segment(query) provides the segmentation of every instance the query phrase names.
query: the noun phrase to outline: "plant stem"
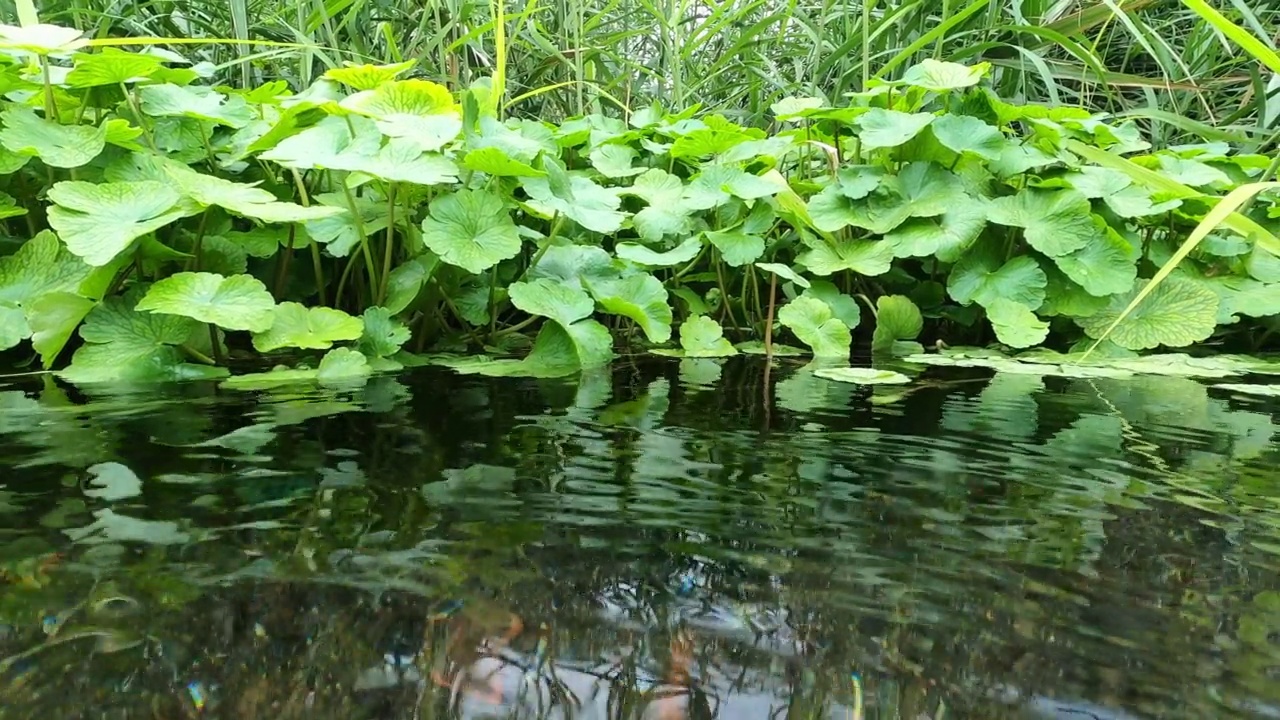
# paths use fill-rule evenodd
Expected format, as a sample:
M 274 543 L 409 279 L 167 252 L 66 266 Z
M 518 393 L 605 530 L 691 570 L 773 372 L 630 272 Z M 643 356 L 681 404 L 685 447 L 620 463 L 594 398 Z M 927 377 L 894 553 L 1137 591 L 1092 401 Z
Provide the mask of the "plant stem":
M 371 288 L 376 287 L 378 282 L 376 266 L 365 229 L 362 216 L 356 204 L 355 199 L 344 179 L 340 184 L 359 237 L 362 254 L 364 258 Z
M 775 301 L 777 277 L 776 273 L 770 273 L 770 280 L 768 306 L 765 325 L 764 346 L 765 344 L 765 357 L 767 365 L 771 362 L 772 352 L 772 335 L 775 305 Z
M 209 323 L 208 328 L 213 356 L 214 364 L 221 365 L 224 361 L 222 354 L 216 325 Z
M 388 225 L 386 230 L 384 254 L 382 270 L 375 304 L 381 306 L 385 301 L 389 285 L 389 277 L 392 269 L 394 245 L 396 184 L 389 182 L 387 190 L 388 216 Z

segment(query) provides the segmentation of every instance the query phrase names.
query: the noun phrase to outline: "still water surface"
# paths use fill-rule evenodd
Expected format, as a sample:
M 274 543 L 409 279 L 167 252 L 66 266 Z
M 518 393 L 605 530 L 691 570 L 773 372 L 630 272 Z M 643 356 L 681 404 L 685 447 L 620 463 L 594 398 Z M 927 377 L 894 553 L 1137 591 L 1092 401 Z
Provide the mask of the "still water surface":
M 733 718 L 954 720 L 958 718 L 1280 718 L 1280 486 L 1274 404 L 1175 378 L 1083 381 L 988 373 L 929 373 L 927 383 L 873 392 L 782 367 L 766 382 L 759 363 L 687 361 L 626 367 L 570 381 L 479 379 L 426 369 L 349 388 L 296 387 L 248 394 L 205 385 L 84 392 L 37 381 L 0 387 L 0 718 Z

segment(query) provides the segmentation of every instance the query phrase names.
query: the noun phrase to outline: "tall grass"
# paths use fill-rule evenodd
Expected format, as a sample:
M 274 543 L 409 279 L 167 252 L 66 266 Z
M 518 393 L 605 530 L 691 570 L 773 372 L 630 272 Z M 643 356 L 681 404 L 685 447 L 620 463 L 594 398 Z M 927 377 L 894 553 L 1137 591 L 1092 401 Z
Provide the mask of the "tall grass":
M 302 84 L 343 61 L 388 62 L 415 59 L 423 75 L 459 87 L 498 69 L 494 8 L 502 8 L 507 97 L 523 98 L 512 111 L 554 118 L 585 112 L 619 101 L 636 108 L 656 99 L 676 107 L 697 103 L 755 122 L 767 121 L 769 105 L 788 95 L 819 95 L 831 100 L 862 89 L 874 78 L 889 78 L 923 57 L 993 62 L 997 89 L 1008 97 L 1051 101 L 1149 117 L 1159 141 L 1185 136 L 1198 120 L 1261 142 L 1277 119 L 1264 110 L 1278 83 L 1223 33 L 1222 27 L 1204 21 L 1192 5 L 1166 0 L 825 0 L 519 0 L 506 4 L 481 0 L 53 0 L 40 9 L 46 21 L 76 25 L 99 36 L 131 34 L 256 39 L 309 44 L 307 51 L 254 53 L 243 46 L 211 46 L 200 53 L 235 80 L 278 76 Z M 1217 13 L 1274 52 L 1280 4 L 1217 0 Z

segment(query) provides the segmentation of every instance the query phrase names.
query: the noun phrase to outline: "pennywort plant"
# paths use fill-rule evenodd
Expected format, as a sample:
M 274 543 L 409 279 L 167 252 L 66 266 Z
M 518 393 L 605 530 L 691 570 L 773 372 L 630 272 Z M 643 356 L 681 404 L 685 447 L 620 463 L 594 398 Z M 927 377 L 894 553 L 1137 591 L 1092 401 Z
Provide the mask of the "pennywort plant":
M 222 377 L 241 361 L 265 358 L 278 369 L 231 378 L 233 387 L 349 379 L 410 363 L 439 362 L 463 372 L 555 376 L 605 364 L 622 348 L 704 358 L 759 351 L 847 359 L 865 327 L 876 355 L 916 354 L 921 339 L 995 342 L 1013 348 L 1086 342 L 1109 328 L 1116 351 L 1193 345 L 1245 318 L 1280 315 L 1280 273 L 1274 197 L 1230 217 L 1136 312 L 1113 324 L 1141 285 L 1224 193 L 1261 175 L 1271 161 L 1213 142 L 1152 152 L 1137 125 L 1083 110 L 1005 102 L 984 84 L 989 68 L 928 60 L 833 107 L 815 98 L 790 97 L 773 106 L 775 132 L 739 125 L 718 114 L 650 105 L 620 118 L 589 114 L 560 123 L 500 118 L 487 80 L 459 90 L 409 75 L 414 63 L 339 66 L 297 93 L 280 81 L 244 88 L 209 85 L 198 68 L 165 51 L 87 50 L 76 32 L 40 25 L 0 28 L 7 92 L 0 106 L 0 208 L 10 252 L 0 259 L 0 347 L 78 383 Z

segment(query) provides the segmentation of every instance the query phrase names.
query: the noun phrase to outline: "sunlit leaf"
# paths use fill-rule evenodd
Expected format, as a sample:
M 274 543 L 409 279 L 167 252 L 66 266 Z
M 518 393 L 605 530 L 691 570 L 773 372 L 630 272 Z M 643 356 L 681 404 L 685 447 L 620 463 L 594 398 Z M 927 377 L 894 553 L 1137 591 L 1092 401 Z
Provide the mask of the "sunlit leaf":
M 0 114 L 4 127 L 0 131 L 0 143 L 8 150 L 19 155 L 39 157 L 45 164 L 59 168 L 77 168 L 90 162 L 102 152 L 106 143 L 106 128 L 75 124 L 65 125 L 39 117 L 32 109 L 17 105 L 12 105 Z
M 706 316 L 698 315 L 689 318 L 681 324 L 679 333 L 681 346 L 686 357 L 723 357 L 737 354 L 737 350 L 723 335 L 723 330 L 715 320 Z
M 828 241 L 819 237 L 808 236 L 803 240 L 808 249 L 797 257 L 797 262 L 814 274 L 824 276 L 847 270 L 868 276 L 882 275 L 890 270 L 894 256 L 895 245 L 883 240 L 840 240 Z
M 974 199 L 956 205 L 939 216 L 909 219 L 886 235 L 883 242 L 891 245 L 893 255 L 897 257 L 926 257 L 935 256 L 943 262 L 954 262 L 962 257 L 964 253 L 980 235 L 987 222 L 986 202 Z
M 31 332 L 32 346 L 41 357 L 43 367 L 50 368 L 76 329 L 97 303 L 91 300 L 69 292 L 52 292 L 41 295 L 24 307 L 26 320 Z
M 615 247 L 615 254 L 620 258 L 642 265 L 650 267 L 668 267 L 685 264 L 693 260 L 699 253 L 702 247 L 701 237 L 695 236 L 686 240 L 678 246 L 670 250 L 659 252 L 637 243 L 625 242 L 618 243 Z
M 521 247 L 521 238 L 502 198 L 486 191 L 464 189 L 438 198 L 430 204 L 430 215 L 422 222 L 423 242 L 445 262 L 462 268 L 472 273 L 480 273 L 501 261 L 518 255 Z
M 0 46 L 22 50 L 42 55 L 66 54 L 89 45 L 90 39 L 83 37 L 83 32 L 74 28 L 51 24 L 38 23 L 30 24 L 24 22 L 19 25 L 0 25 Z
M 213 273 L 182 272 L 159 281 L 152 285 L 137 305 L 135 310 L 186 317 L 230 330 L 246 330 L 257 333 L 268 330 L 276 319 L 274 299 L 260 280 L 248 275 L 225 277 Z
M 342 83 L 358 91 L 371 90 L 393 80 L 398 76 L 409 70 L 417 63 L 414 59 L 399 63 L 384 65 L 362 64 L 358 65 L 350 62 L 344 62 L 342 67 L 332 68 L 325 72 L 322 77 Z
M 360 318 L 363 322 L 363 333 L 356 348 L 368 357 L 390 357 L 396 354 L 411 337 L 410 329 L 402 322 L 394 317 L 388 308 L 374 306 L 366 309 Z
M 980 119 L 968 116 L 945 114 L 933 120 L 930 129 L 940 144 L 957 153 L 969 153 L 990 160 L 999 160 L 1008 142 L 999 129 L 984 122 Z
M 908 297 L 897 295 L 879 297 L 877 300 L 876 325 L 873 335 L 873 352 L 879 354 L 891 352 L 898 341 L 916 339 L 923 327 L 923 318 L 917 306 Z
M 990 63 L 983 62 L 972 66 L 967 66 L 957 63 L 928 58 L 904 71 L 901 83 L 933 92 L 944 92 L 972 87 L 980 83 L 990 70 Z
M 157 56 L 123 51 L 115 48 L 104 48 L 98 53 L 76 55 L 73 69 L 67 75 L 66 82 L 70 87 L 83 88 L 105 86 L 113 86 L 145 79 L 155 73 L 161 66 L 161 60 Z
M 143 86 L 138 90 L 141 108 L 145 114 L 154 117 L 181 117 L 205 121 L 234 128 L 245 127 L 254 117 L 245 99 L 238 95 L 226 96 L 206 86 L 182 86 L 166 83 Z
M 651 169 L 638 176 L 631 187 L 623 192 L 642 198 L 648 205 L 633 217 L 635 228 L 642 238 L 655 242 L 667 235 L 687 233 L 691 226 L 691 214 L 695 208 L 685 200 L 685 186 L 679 178 L 660 169 Z
M 986 304 L 987 316 L 993 327 L 1000 342 L 1015 348 L 1030 347 L 1041 343 L 1047 338 L 1049 327 L 1047 323 L 1039 319 L 1030 308 L 1023 304 L 1003 297 L 998 297 Z
M 832 381 L 864 385 L 895 384 L 905 384 L 910 382 L 910 378 L 898 372 L 857 367 L 849 367 L 845 368 L 819 368 L 814 371 L 815 376 Z
M 911 140 L 934 121 L 936 116 L 930 113 L 907 113 L 879 108 L 873 108 L 855 120 L 861 129 L 859 138 L 865 151 L 898 147 Z
M 803 342 L 810 347 L 815 357 L 848 357 L 852 341 L 849 327 L 834 315 L 830 307 L 824 302 L 814 297 L 802 295 L 788 303 L 778 310 L 777 319 L 780 324 L 788 328 Z
M 971 250 L 952 269 L 947 284 L 948 294 L 964 306 L 975 302 L 986 307 L 998 299 L 1006 299 L 1037 309 L 1045 300 L 1046 275 L 1034 258 L 1024 255 L 1017 256 L 1007 262 L 1002 263 L 999 248 L 989 244 L 981 248 Z
M 816 280 L 802 293 L 802 297 L 807 296 L 815 298 L 827 304 L 834 316 L 852 330 L 860 324 L 861 318 L 861 310 L 856 300 L 848 295 L 841 292 L 833 283 L 823 280 Z
M 1110 334 L 1109 339 L 1122 347 L 1134 350 L 1148 349 L 1160 346 L 1181 347 L 1205 340 L 1215 330 L 1219 301 L 1218 296 L 1210 289 L 1181 277 L 1170 276 L 1156 286 L 1144 300 Z M 1076 319 L 1076 323 L 1091 337 L 1098 338 L 1123 311 L 1145 284 L 1146 280 L 1138 280 L 1129 292 L 1112 296 L 1109 306 L 1089 317 Z
M 671 338 L 673 316 L 667 291 L 660 280 L 647 272 L 621 278 L 596 281 L 584 281 L 595 300 L 609 313 L 623 316 L 631 319 L 640 327 L 651 342 L 664 343 Z
M 756 263 L 755 266 L 761 270 L 776 275 L 784 280 L 792 282 L 802 288 L 806 288 L 810 287 L 810 282 L 788 266 L 780 263 Z
M 1023 228 L 1026 240 L 1032 247 L 1050 257 L 1061 256 L 1081 249 L 1091 242 L 1103 241 L 1102 234 L 1094 224 L 1089 201 L 1079 193 L 1072 190 L 1042 190 L 1028 187 L 1014 196 L 995 199 L 988 207 L 988 220 L 998 224 Z
M 577 321 L 590 316 L 594 309 L 594 301 L 583 289 L 549 279 L 539 279 L 529 282 L 515 282 L 508 288 L 509 296 L 513 305 L 526 313 L 555 320 L 567 328 Z
M 545 172 L 513 158 L 499 147 L 487 147 L 467 152 L 462 162 L 464 167 L 475 172 L 481 172 L 492 176 L 511 177 L 537 177 L 544 176 Z
M 605 177 L 616 179 L 633 176 L 646 172 L 645 167 L 634 167 L 633 165 L 638 153 L 630 146 L 618 144 L 605 144 L 596 147 L 589 153 L 589 159 L 593 167 Z
M 124 182 L 96 184 L 80 181 L 67 181 L 54 184 L 48 191 L 48 197 L 55 204 L 48 209 L 49 222 L 72 252 L 94 266 L 106 265 L 131 246 L 134 240 L 189 214 L 189 209 L 178 205 L 182 195 L 168 185 L 155 181 Z
M 353 317 L 337 309 L 325 307 L 307 307 L 295 302 L 283 302 L 273 308 L 273 321 L 263 330 L 255 331 L 252 339 L 255 349 L 264 353 L 287 347 L 306 349 L 330 349 L 335 342 L 359 340 L 364 332 L 364 325 L 361 318 Z
M 390 137 L 410 140 L 426 151 L 437 151 L 461 132 L 462 124 L 458 109 L 448 89 L 436 83 L 420 79 L 387 81 L 372 89 L 355 93 L 342 101 L 341 106 L 350 111 L 373 118 L 381 132 Z

